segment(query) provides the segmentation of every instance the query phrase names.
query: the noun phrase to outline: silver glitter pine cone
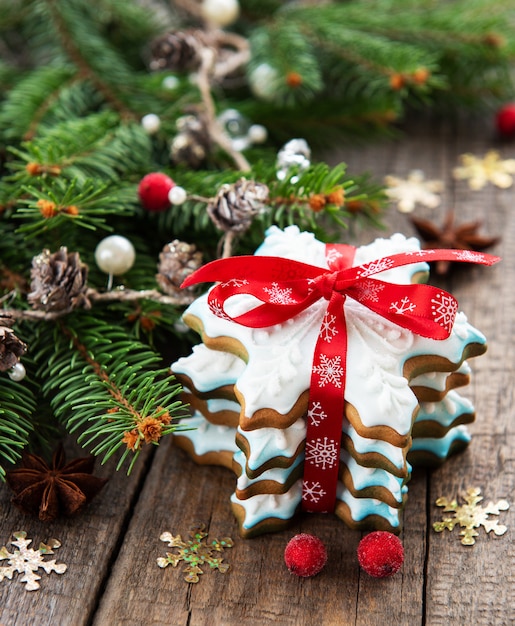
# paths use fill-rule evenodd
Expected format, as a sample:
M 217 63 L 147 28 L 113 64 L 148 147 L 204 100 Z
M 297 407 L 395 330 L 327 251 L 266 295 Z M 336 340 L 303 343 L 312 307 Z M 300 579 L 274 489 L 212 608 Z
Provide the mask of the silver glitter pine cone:
M 3 323 L 12 323 L 4 317 L 0 316 L 0 372 L 10 371 L 18 362 L 21 356 L 25 353 L 27 348 L 26 344 L 19 339 L 11 328 Z
M 162 291 L 168 295 L 175 296 L 183 291 L 180 287 L 183 281 L 202 265 L 202 253 L 196 249 L 195 245 L 186 243 L 178 240 L 175 240 L 170 243 L 166 244 L 159 256 L 158 272 L 156 275 L 156 280 Z
M 227 232 L 231 231 L 237 233 L 245 232 L 250 226 L 254 217 L 265 210 L 265 204 L 268 199 L 269 193 L 268 187 L 264 184 L 242 178 L 234 184 L 225 184 L 221 186 L 215 198 L 211 200 L 207 207 L 207 211 L 214 224 L 220 229 Z
M 150 69 L 154 71 L 170 70 L 176 72 L 186 72 L 194 70 L 200 65 L 200 56 L 199 51 L 204 47 L 202 31 L 192 29 L 181 31 L 172 31 L 164 34 L 153 41 L 151 45 L 150 53 L 152 58 L 150 62 Z
M 28 301 L 34 309 L 49 312 L 66 311 L 79 307 L 90 308 L 91 304 L 86 294 L 88 270 L 87 266 L 81 262 L 79 254 L 75 252 L 68 253 L 66 246 L 61 248 L 57 253 L 50 253 L 49 249 L 44 249 L 42 253 L 34 257 L 32 262 L 30 291 L 27 297 Z

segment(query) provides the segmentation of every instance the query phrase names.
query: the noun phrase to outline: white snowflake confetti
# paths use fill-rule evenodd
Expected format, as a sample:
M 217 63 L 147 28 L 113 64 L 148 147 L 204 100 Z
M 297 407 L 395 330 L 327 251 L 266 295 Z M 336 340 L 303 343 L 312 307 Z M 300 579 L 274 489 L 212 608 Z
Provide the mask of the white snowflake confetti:
M 324 470 L 331 468 L 338 462 L 339 454 L 339 442 L 324 437 L 323 440 L 320 438 L 306 444 L 306 453 L 305 460 L 312 465 L 320 467 Z
M 460 156 L 461 166 L 454 168 L 453 173 L 454 178 L 461 180 L 468 180 L 469 187 L 473 190 L 480 190 L 489 182 L 503 189 L 509 188 L 513 183 L 513 179 L 512 174 L 515 174 L 515 159 L 501 160 L 499 153 L 495 149 L 487 152 L 483 158 L 467 153 Z
M 316 401 L 312 403 L 307 413 L 307 416 L 310 421 L 311 425 L 316 427 L 327 417 L 327 413 L 323 410 L 320 402 Z
M 386 257 L 372 262 L 365 268 L 364 268 L 358 272 L 358 277 L 365 278 L 371 275 L 379 273 L 390 269 L 394 265 L 394 261 L 388 257 Z
M 273 282 L 271 288 L 263 288 L 265 292 L 269 294 L 270 297 L 269 302 L 275 304 L 292 304 L 297 301 L 291 297 L 292 288 L 283 288 L 279 287 L 278 283 Z
M 322 487 L 319 482 L 309 481 L 305 481 L 303 487 L 303 501 L 309 501 L 315 503 L 319 501 L 321 497 L 326 496 L 326 491 L 322 489 Z
M 321 338 L 325 341 L 329 343 L 332 341 L 333 337 L 337 335 L 338 331 L 335 326 L 336 320 L 336 316 L 326 312 L 321 325 L 319 334 Z
M 413 211 L 417 203 L 430 208 L 435 208 L 440 205 L 441 199 L 437 194 L 443 192 L 444 188 L 444 181 L 436 180 L 426 180 L 424 173 L 420 170 L 412 170 L 406 179 L 402 179 L 398 177 L 390 175 L 385 177 L 384 181 L 387 186 L 386 193 L 392 200 L 397 202 L 398 211 L 408 213 Z
M 448 294 L 444 292 L 439 292 L 436 297 L 431 299 L 432 307 L 432 313 L 434 321 L 450 331 L 453 325 L 458 306 L 456 300 Z
M 410 301 L 407 296 L 400 301 L 392 302 L 389 309 L 393 311 L 397 314 L 403 314 L 407 312 L 412 312 L 416 309 L 416 304 Z
M 41 568 L 49 575 L 52 571 L 62 575 L 67 569 L 66 564 L 56 564 L 56 560 L 44 561 L 43 557 L 48 554 L 54 554 L 53 549 L 60 547 L 60 542 L 55 539 L 50 539 L 47 544 L 41 543 L 37 551 L 28 547 L 32 541 L 26 539 L 26 532 L 20 531 L 12 534 L 17 539 L 10 544 L 18 549 L 10 553 L 5 546 L 0 549 L 0 560 L 7 560 L 8 567 L 0 567 L 0 581 L 7 579 L 11 580 L 15 572 L 23 574 L 19 582 L 26 583 L 26 591 L 32 591 L 41 588 L 37 581 L 42 578 L 37 574 L 37 570 Z
M 384 285 L 375 280 L 368 280 L 363 282 L 356 286 L 359 295 L 361 300 L 366 300 L 374 302 L 379 302 L 379 295 L 384 289 Z
M 332 358 L 327 357 L 327 355 L 321 354 L 320 357 L 320 361 L 318 365 L 314 366 L 312 371 L 320 376 L 319 384 L 322 388 L 327 384 L 333 384 L 336 388 L 341 388 L 344 371 L 341 365 L 341 356 L 338 355 Z
M 248 280 L 244 279 L 229 279 L 231 280 L 221 283 L 220 286 L 222 288 L 226 288 L 231 286 L 234 287 L 241 287 L 248 284 Z

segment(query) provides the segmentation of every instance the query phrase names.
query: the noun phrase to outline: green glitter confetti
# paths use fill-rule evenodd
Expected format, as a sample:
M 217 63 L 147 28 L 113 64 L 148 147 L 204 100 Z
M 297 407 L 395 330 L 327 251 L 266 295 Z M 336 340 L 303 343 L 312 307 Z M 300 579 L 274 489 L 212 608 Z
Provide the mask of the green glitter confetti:
M 189 583 L 197 583 L 200 575 L 204 573 L 202 566 L 207 565 L 212 569 L 217 569 L 222 573 L 226 573 L 231 567 L 218 556 L 225 549 L 234 546 L 231 538 L 214 539 L 210 541 L 204 541 L 208 534 L 205 530 L 205 525 L 201 524 L 189 530 L 190 539 L 183 541 L 181 535 L 175 536 L 168 532 L 161 533 L 160 541 L 168 542 L 168 547 L 178 549 L 178 553 L 167 553 L 165 557 L 157 558 L 158 567 L 165 568 L 170 565 L 176 568 L 181 561 L 187 565 L 183 570 L 186 574 L 185 581 Z

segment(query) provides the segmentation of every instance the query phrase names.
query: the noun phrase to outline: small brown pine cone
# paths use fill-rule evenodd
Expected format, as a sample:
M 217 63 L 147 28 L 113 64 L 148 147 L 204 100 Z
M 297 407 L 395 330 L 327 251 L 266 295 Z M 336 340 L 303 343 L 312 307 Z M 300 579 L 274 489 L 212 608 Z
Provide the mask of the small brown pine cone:
M 17 337 L 12 329 L 6 326 L 0 326 L 0 371 L 3 372 L 7 371 L 13 368 L 19 360 L 22 355 L 26 352 L 27 346 Z
M 254 216 L 264 211 L 269 194 L 269 188 L 264 184 L 242 178 L 234 184 L 225 184 L 221 186 L 215 198 L 211 200 L 207 207 L 207 211 L 214 224 L 223 231 L 244 232 L 250 227 Z
M 194 169 L 198 169 L 204 162 L 212 149 L 212 142 L 205 121 L 201 115 L 189 114 L 178 118 L 176 124 L 178 132 L 172 141 L 170 147 L 170 156 L 173 163 L 178 165 L 182 164 Z
M 40 254 L 33 258 L 31 273 L 31 290 L 28 296 L 28 301 L 34 309 L 48 311 L 63 311 L 81 306 L 89 309 L 91 305 L 86 295 L 88 268 L 80 259 L 79 254 L 75 252 L 68 253 L 66 247 L 61 247 L 59 251 L 52 254 L 47 248 Z
M 169 70 L 179 72 L 187 72 L 196 69 L 200 63 L 200 56 L 199 51 L 204 47 L 202 31 L 191 29 L 183 31 L 174 31 L 166 33 L 154 40 L 151 45 L 150 54 L 151 54 L 150 69 L 154 71 L 163 70 Z
M 165 245 L 159 257 L 158 272 L 156 275 L 156 279 L 163 292 L 169 295 L 176 295 L 181 292 L 180 286 L 185 279 L 202 265 L 202 253 L 196 250 L 195 245 L 175 240 Z

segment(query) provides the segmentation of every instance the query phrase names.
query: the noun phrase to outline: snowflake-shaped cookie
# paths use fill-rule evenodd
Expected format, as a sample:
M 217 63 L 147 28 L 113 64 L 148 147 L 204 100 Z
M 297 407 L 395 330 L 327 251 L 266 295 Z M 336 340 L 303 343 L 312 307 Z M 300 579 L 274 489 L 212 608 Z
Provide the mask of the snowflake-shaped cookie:
M 498 515 L 509 508 L 509 504 L 505 499 L 500 500 L 496 503 L 490 502 L 484 507 L 478 504 L 483 500 L 480 488 L 469 488 L 463 497 L 465 504 L 458 505 L 457 499 L 451 501 L 444 497 L 438 498 L 436 502 L 437 506 L 444 507 L 444 512 L 451 512 L 455 515 L 452 517 L 444 517 L 442 521 L 433 523 L 433 527 L 436 532 L 441 532 L 445 529 L 451 531 L 458 525 L 464 529 L 459 533 L 462 538 L 461 543 L 464 545 L 474 545 L 475 539 L 479 534 L 475 529 L 482 526 L 487 533 L 493 531 L 495 535 L 503 535 L 507 530 L 506 526 L 499 524 L 498 520 L 489 519 L 489 515 Z
M 231 566 L 218 556 L 226 548 L 233 547 L 233 541 L 229 538 L 224 538 L 220 540 L 215 539 L 209 542 L 203 542 L 207 535 L 204 524 L 200 524 L 189 532 L 191 539 L 183 541 L 181 535 L 175 536 L 168 532 L 161 533 L 160 539 L 168 543 L 168 547 L 178 548 L 179 553 L 167 553 L 166 558 L 161 557 L 156 560 L 159 567 L 164 568 L 171 564 L 175 568 L 182 560 L 187 564 L 183 571 L 186 572 L 185 581 L 191 583 L 197 583 L 200 575 L 204 573 L 201 566 L 207 565 L 212 569 L 217 569 L 222 573 L 226 573 Z
M 60 547 L 60 542 L 55 539 L 50 539 L 47 544 L 41 542 L 37 551 L 28 547 L 32 541 L 26 539 L 26 532 L 20 531 L 12 534 L 17 539 L 10 544 L 18 549 L 10 553 L 5 546 L 0 549 L 0 560 L 7 560 L 8 565 L 5 567 L 0 567 L 0 581 L 7 579 L 11 580 L 15 571 L 23 575 L 19 582 L 26 583 L 26 591 L 38 590 L 40 586 L 38 582 L 41 578 L 36 571 L 41 568 L 49 575 L 52 571 L 62 575 L 68 567 L 64 564 L 56 564 L 56 560 L 44 561 L 43 557 L 48 554 L 53 554 L 53 549 Z
M 435 208 L 440 205 L 441 199 L 437 194 L 443 192 L 444 188 L 444 181 L 436 180 L 426 180 L 424 173 L 420 170 L 412 170 L 406 180 L 392 175 L 387 175 L 383 180 L 388 187 L 385 192 L 390 199 L 397 202 L 398 211 L 408 213 L 413 211 L 416 204 L 420 204 L 429 208 Z
M 469 187 L 473 190 L 480 190 L 489 182 L 503 189 L 509 188 L 513 183 L 513 179 L 512 174 L 515 174 L 515 159 L 511 159 L 501 160 L 499 152 L 492 150 L 487 152 L 484 157 L 477 157 L 471 154 L 463 154 L 460 158 L 462 165 L 453 169 L 453 177 L 459 180 L 468 180 Z

